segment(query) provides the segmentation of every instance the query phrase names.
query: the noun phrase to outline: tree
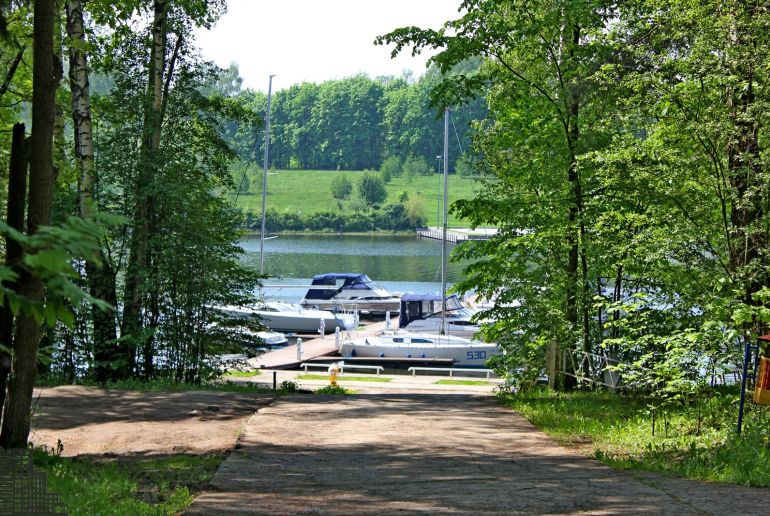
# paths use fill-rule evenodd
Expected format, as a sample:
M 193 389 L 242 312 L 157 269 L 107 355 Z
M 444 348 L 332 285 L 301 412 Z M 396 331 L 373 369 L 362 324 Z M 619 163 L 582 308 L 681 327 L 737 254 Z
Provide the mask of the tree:
M 33 126 L 30 144 L 30 171 L 27 231 L 31 235 L 50 223 L 54 178 L 52 149 L 55 108 L 55 95 L 61 72 L 56 69 L 57 58 L 54 49 L 54 26 L 56 18 L 56 5 L 54 0 L 39 0 L 34 7 L 34 33 L 32 121 Z M 4 448 L 26 448 L 30 425 L 30 412 L 33 388 L 37 370 L 37 353 L 41 332 L 40 322 L 30 313 L 23 313 L 17 318 L 14 340 L 14 357 L 0 434 L 0 443 Z M 18 292 L 32 303 L 42 304 L 44 300 L 44 284 L 42 278 L 24 267 L 18 280 Z
M 387 191 L 384 183 L 377 173 L 370 171 L 365 171 L 361 176 L 357 184 L 357 192 L 359 197 L 366 205 L 371 206 L 379 204 L 385 201 L 387 197 Z
M 394 54 L 411 45 L 416 52 L 428 46 L 444 50 L 430 59 L 444 75 L 468 58 L 483 57 L 487 63 L 476 73 L 447 76 L 432 89 L 433 101 L 446 106 L 471 98 L 491 84 L 489 103 L 493 116 L 482 129 L 484 136 L 480 147 L 496 177 L 475 200 L 458 203 L 455 209 L 473 225 L 498 224 L 501 230 L 493 240 L 465 247 L 464 257 L 487 258 L 468 268 L 470 279 L 459 288 L 476 288 L 488 296 L 505 289 L 508 302 L 526 300 L 516 313 L 503 307 L 495 314 L 501 318 L 497 334 L 512 349 L 526 349 L 535 337 L 544 343 L 552 338 L 571 347 L 579 340 L 580 349 L 591 353 L 591 287 L 599 272 L 591 269 L 584 185 L 590 181 L 591 168 L 580 166 L 582 156 L 601 148 L 606 138 L 594 122 L 603 105 L 591 77 L 609 55 L 601 35 L 615 14 L 601 2 L 586 2 L 564 5 L 552 2 L 511 2 L 504 4 L 488 0 L 467 0 L 461 5 L 467 12 L 438 31 L 409 28 L 398 29 L 377 39 L 381 43 L 395 43 Z M 554 322 L 553 316 L 543 316 L 560 306 L 564 318 Z M 546 327 L 537 323 L 550 318 Z
M 331 189 L 332 195 L 335 199 L 342 200 L 347 199 L 352 192 L 353 187 L 350 181 L 347 176 L 342 175 L 338 175 L 333 178 L 331 182 Z

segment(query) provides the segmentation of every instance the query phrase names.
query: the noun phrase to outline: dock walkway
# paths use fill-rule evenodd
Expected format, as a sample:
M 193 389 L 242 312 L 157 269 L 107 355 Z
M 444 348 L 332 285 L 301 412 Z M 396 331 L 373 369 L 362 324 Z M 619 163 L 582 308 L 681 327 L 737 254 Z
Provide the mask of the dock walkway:
M 302 341 L 302 356 L 297 355 L 297 345 L 291 345 L 265 353 L 248 361 L 251 366 L 260 369 L 286 369 L 297 368 L 301 363 L 318 357 L 335 355 L 338 351 L 336 345 L 334 333 L 319 337 L 310 338 Z M 384 321 L 372 323 L 361 326 L 356 330 L 349 332 L 352 338 L 371 336 L 382 332 L 386 325 Z

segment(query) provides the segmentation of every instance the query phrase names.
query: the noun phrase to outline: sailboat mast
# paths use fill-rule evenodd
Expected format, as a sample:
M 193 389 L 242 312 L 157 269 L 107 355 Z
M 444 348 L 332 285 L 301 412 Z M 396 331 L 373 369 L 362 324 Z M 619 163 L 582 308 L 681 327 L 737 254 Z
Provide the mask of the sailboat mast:
M 446 334 L 446 312 L 447 310 L 446 301 L 447 250 L 447 224 L 448 184 L 448 144 L 449 122 L 450 109 L 445 108 L 444 125 L 443 182 L 443 219 L 442 242 L 442 266 L 441 270 L 442 282 L 442 312 L 440 334 Z
M 269 75 L 269 85 L 267 99 L 267 104 L 265 122 L 265 133 L 264 150 L 263 171 L 262 194 L 262 209 L 260 241 L 260 274 L 264 274 L 264 249 L 265 231 L 266 209 L 266 197 L 267 179 L 268 167 L 269 145 L 270 117 L 271 102 L 272 80 L 275 75 Z

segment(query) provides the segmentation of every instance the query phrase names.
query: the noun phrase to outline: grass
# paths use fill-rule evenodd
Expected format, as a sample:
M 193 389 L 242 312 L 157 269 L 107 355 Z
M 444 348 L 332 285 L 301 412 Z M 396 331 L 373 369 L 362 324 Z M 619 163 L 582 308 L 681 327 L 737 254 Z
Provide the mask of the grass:
M 58 494 L 70 515 L 112 514 L 117 515 L 170 515 L 179 513 L 189 506 L 195 494 L 206 486 L 226 456 L 222 455 L 198 456 L 178 455 L 157 459 L 100 459 L 92 460 L 61 457 L 34 450 L 34 464 L 47 473 L 47 481 L 49 490 Z
M 336 176 L 347 176 L 355 187 L 358 178 L 362 172 L 354 171 L 277 170 L 268 174 L 267 206 L 287 211 L 298 211 L 304 213 L 312 213 L 340 209 L 337 200 L 331 196 L 331 180 Z M 439 173 L 428 176 L 413 176 L 410 181 L 407 177 L 394 177 L 386 187 L 388 194 L 386 202 L 395 202 L 400 192 L 405 191 L 412 197 L 420 198 L 424 207 L 428 225 L 437 226 L 441 199 L 443 199 L 443 177 Z M 249 188 L 245 195 L 242 191 L 237 198 L 237 205 L 247 211 L 261 212 L 262 172 L 261 168 L 252 164 L 247 173 Z M 474 189 L 480 188 L 469 178 L 451 175 L 448 179 L 448 196 L 449 204 L 459 199 L 471 199 L 474 195 Z M 240 183 L 240 179 L 243 173 L 243 165 L 237 165 L 233 172 L 236 183 Z M 449 225 L 461 226 L 466 225 L 450 214 L 448 221 Z M 342 212 L 349 210 L 349 201 L 342 201 Z M 315 188 L 307 188 L 312 184 Z
M 735 389 L 713 389 L 699 402 L 670 408 L 665 411 L 650 411 L 644 399 L 600 392 L 557 393 L 543 389 L 515 395 L 501 395 L 504 402 L 521 413 L 536 426 L 564 444 L 582 447 L 600 461 L 618 468 L 666 473 L 699 480 L 725 482 L 755 486 L 770 486 L 770 435 L 766 432 L 770 424 L 770 410 L 749 403 L 745 416 L 743 436 L 735 435 L 738 395 Z
M 439 385 L 457 385 L 478 386 L 482 386 L 493 385 L 493 383 L 488 381 L 480 380 L 439 380 L 433 383 Z
M 131 390 L 141 392 L 159 392 L 170 391 L 174 392 L 189 391 L 245 392 L 273 392 L 272 390 L 257 386 L 249 382 L 243 383 L 236 383 L 228 380 L 222 381 L 210 381 L 199 384 L 189 383 L 184 383 L 161 380 L 144 381 L 137 379 L 131 379 L 118 382 L 109 382 L 103 385 L 85 383 L 82 385 L 92 385 L 92 386 L 118 390 Z
M 390 382 L 392 378 L 388 378 L 373 376 L 338 376 L 337 381 L 374 382 Z M 315 374 L 305 374 L 303 375 L 299 375 L 295 378 L 302 380 L 329 380 L 329 375 Z
M 231 377 L 238 378 L 245 378 L 258 376 L 262 373 L 258 370 L 251 371 L 229 371 L 222 376 L 225 378 Z

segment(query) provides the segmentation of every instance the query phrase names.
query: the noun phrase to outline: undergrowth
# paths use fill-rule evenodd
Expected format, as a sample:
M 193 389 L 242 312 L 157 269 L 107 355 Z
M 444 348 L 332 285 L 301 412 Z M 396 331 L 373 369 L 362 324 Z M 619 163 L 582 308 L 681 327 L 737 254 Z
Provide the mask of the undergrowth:
M 34 450 L 34 464 L 47 473 L 47 482 L 49 490 L 58 494 L 70 515 L 112 514 L 117 515 L 167 515 L 178 514 L 191 504 L 194 495 L 206 486 L 225 457 L 221 455 L 200 456 L 176 455 L 158 459 L 91 459 L 69 458 Z
M 544 389 L 518 394 L 500 394 L 505 403 L 522 414 L 535 425 L 564 444 L 590 446 L 598 460 L 618 468 L 662 472 L 700 480 L 724 482 L 755 486 L 770 486 L 770 409 L 747 403 L 742 436 L 737 435 L 738 394 L 736 388 L 716 388 L 709 390 L 701 400 L 652 411 L 644 398 L 597 391 L 593 392 L 580 391 L 568 393 L 558 393 Z

